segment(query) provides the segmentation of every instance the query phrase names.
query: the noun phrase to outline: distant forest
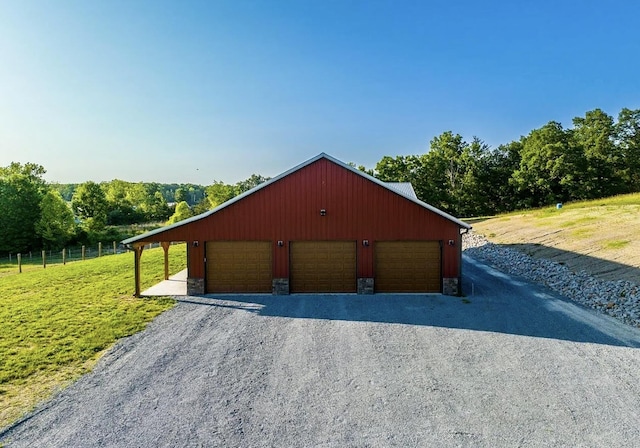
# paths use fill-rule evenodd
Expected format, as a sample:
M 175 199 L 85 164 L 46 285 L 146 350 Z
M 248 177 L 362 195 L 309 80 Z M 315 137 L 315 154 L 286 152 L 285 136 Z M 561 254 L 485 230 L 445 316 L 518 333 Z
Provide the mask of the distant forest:
M 449 130 L 433 138 L 425 154 L 385 156 L 372 168 L 350 164 L 384 181 L 412 182 L 419 199 L 454 215 L 465 218 L 576 200 L 592 199 L 640 191 L 640 111 L 623 108 L 615 119 L 599 109 L 586 112 L 584 117 L 574 117 L 571 128 L 564 128 L 559 122 L 551 121 L 517 140 L 492 148 L 476 136 L 469 142 Z M 45 167 L 32 163 L 14 163 L 0 170 L 0 253 L 13 253 L 41 249 L 58 249 L 70 245 L 121 239 L 137 231 L 131 227 L 123 230 L 123 226 L 153 222 L 159 224 L 176 222 L 208 210 L 269 179 L 257 174 L 235 184 L 216 182 L 208 186 L 188 184 L 133 183 L 120 180 L 98 183 L 89 181 L 81 184 L 49 184 L 44 181 Z
M 186 200 L 191 206 L 196 204 L 204 199 L 205 193 L 205 186 L 194 184 L 183 184 L 141 183 L 147 191 L 153 194 L 159 191 L 167 203 L 176 202 L 176 196 L 182 200 Z M 50 185 L 59 191 L 65 201 L 70 202 L 76 189 L 80 184 L 66 184 L 54 183 Z M 124 182 L 130 187 L 138 184 L 117 180 L 106 182 L 100 184 L 109 189 L 110 184 Z

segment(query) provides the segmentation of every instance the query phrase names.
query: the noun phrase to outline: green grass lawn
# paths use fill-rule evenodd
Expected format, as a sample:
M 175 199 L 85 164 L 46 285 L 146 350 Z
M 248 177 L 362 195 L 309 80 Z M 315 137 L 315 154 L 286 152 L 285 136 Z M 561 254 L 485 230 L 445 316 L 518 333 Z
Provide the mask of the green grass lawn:
M 32 270 L 22 273 L 4 272 L 0 276 L 0 427 L 5 426 L 56 390 L 89 370 L 104 351 L 120 338 L 139 332 L 158 314 L 174 305 L 169 298 L 147 299 L 133 299 L 134 284 L 133 253 L 128 253 Z M 164 278 L 163 249 L 144 250 L 141 261 L 142 269 L 142 289 L 148 288 Z M 177 245 L 170 248 L 170 272 L 175 273 L 186 267 L 185 245 Z

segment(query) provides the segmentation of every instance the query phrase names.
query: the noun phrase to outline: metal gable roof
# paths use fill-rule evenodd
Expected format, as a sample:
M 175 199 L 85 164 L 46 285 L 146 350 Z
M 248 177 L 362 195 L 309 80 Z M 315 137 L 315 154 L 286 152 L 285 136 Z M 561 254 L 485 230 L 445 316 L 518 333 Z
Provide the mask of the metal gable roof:
M 407 182 L 383 182 L 376 178 L 349 165 L 325 153 L 321 153 L 316 156 L 249 190 L 204 213 L 194 216 L 176 223 L 156 229 L 134 237 L 123 240 L 122 243 L 126 245 L 141 241 L 150 241 L 149 237 L 208 217 L 254 193 L 321 159 L 326 159 L 338 165 L 407 199 L 457 224 L 461 227 L 467 229 L 471 229 L 470 225 L 418 199 L 411 184 Z
M 414 199 L 418 199 L 416 194 L 411 183 L 409 182 L 385 182 L 386 185 L 395 190 L 403 195 Z

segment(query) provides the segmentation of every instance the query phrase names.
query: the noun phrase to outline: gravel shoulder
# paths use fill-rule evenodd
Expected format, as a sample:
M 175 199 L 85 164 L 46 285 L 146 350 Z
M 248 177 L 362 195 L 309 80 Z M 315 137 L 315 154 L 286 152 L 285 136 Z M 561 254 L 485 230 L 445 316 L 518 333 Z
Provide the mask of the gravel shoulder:
M 640 331 L 517 277 L 511 277 L 465 256 L 465 298 L 432 295 L 341 295 L 249 296 L 188 298 L 155 320 L 146 331 L 119 342 L 94 370 L 13 427 L 0 432 L 0 442 L 7 447 L 176 447 L 265 447 L 270 446 L 373 447 L 441 446 L 445 447 L 636 446 L 640 436 L 640 381 Z

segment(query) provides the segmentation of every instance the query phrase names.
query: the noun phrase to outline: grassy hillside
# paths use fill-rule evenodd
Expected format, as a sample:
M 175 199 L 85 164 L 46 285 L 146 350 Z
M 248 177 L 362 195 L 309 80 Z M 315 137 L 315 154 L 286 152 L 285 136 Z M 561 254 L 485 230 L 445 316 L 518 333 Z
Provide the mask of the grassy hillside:
M 640 282 L 640 194 L 631 194 L 597 200 L 565 204 L 561 209 L 550 207 L 527 211 L 516 212 L 473 223 L 474 231 L 484 235 L 492 242 L 511 246 L 535 257 L 551 259 L 564 264 L 574 271 L 585 270 L 599 278 L 607 280 L 616 280 L 623 279 Z
M 134 286 L 133 254 L 129 253 L 62 265 L 57 265 L 21 273 L 4 273 L 0 278 L 0 320 L 2 327 L 0 334 L 0 427 L 7 425 L 54 391 L 90 369 L 103 352 L 118 339 L 141 331 L 155 316 L 174 305 L 170 299 L 136 299 L 132 297 Z M 164 271 L 162 249 L 145 250 L 141 259 L 143 289 L 162 280 Z M 185 246 L 181 245 L 170 248 L 170 271 L 175 272 L 184 269 L 186 263 Z

